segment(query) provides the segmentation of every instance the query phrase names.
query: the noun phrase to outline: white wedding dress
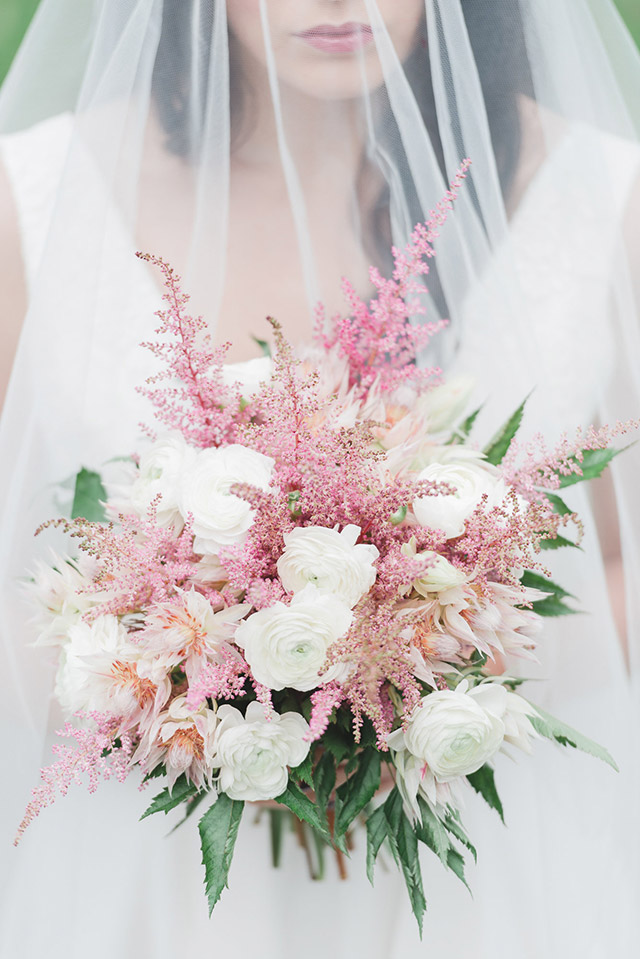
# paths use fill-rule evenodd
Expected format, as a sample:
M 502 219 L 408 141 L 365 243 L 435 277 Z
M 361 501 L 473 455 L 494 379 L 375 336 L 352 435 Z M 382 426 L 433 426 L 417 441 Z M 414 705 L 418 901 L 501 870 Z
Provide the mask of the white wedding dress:
M 590 611 L 590 617 L 550 623 L 542 642 L 540 674 L 551 681 L 531 687 L 531 698 L 610 747 L 623 767 L 620 777 L 591 758 L 538 742 L 533 759 L 497 762 L 497 781 L 505 806 L 508 829 L 476 796 L 470 796 L 465 821 L 479 852 L 478 866 L 467 869 L 473 897 L 431 856 L 424 855 L 424 883 L 429 905 L 422 944 L 396 870 L 379 862 L 373 890 L 364 877 L 364 837 L 358 834 L 348 882 L 341 882 L 330 859 L 326 882 L 312 882 L 294 835 L 288 837 L 280 870 L 271 869 L 267 821 L 254 824 L 255 812 L 247 806 L 227 889 L 211 920 L 207 916 L 195 821 L 168 836 L 173 820 L 156 817 L 137 823 L 154 790 L 139 794 L 134 783 L 104 785 L 94 797 L 77 788 L 41 814 L 17 849 L 2 850 L 12 875 L 4 899 L 0 938 L 2 959 L 168 959 L 177 955 L 279 957 L 393 959 L 427 956 L 437 959 L 605 959 L 630 956 L 639 937 L 635 877 L 637 850 L 631 846 L 635 810 L 626 805 L 636 761 L 622 726 L 629 707 L 618 694 L 624 662 L 609 654 L 610 676 L 594 661 L 573 684 L 570 663 L 583 655 L 583 641 L 610 621 L 602 570 L 597 582 L 584 582 L 578 553 L 554 568 Z M 549 344 L 546 380 L 554 389 L 532 397 L 528 424 L 548 423 L 548 409 L 555 409 L 559 428 L 589 421 L 597 385 L 610 374 L 606 318 L 608 278 L 615 253 L 611 240 L 640 167 L 640 157 L 631 147 L 613 137 L 605 144 L 618 192 L 607 207 L 610 220 L 585 226 L 578 187 L 572 187 L 572 158 L 589 148 L 589 129 L 571 128 L 529 187 L 511 225 L 520 281 L 531 306 L 532 335 Z M 106 452 L 121 453 L 134 446 L 139 415 L 130 387 L 147 375 L 145 354 L 135 346 L 152 328 L 158 293 L 146 268 L 132 258 L 132 246 L 114 208 L 106 236 L 113 250 L 113 281 L 96 291 L 104 320 L 94 350 L 104 359 L 98 375 L 112 379 L 112 405 L 93 409 L 93 433 L 74 439 L 86 465 L 98 466 Z M 61 116 L 0 142 L 19 213 L 27 279 L 33 278 L 46 241 L 46 228 L 68 135 L 68 118 Z M 486 343 L 480 323 L 488 286 L 502 281 L 499 253 L 466 304 L 469 317 L 455 365 L 479 377 L 478 392 L 488 397 L 482 428 L 489 432 L 521 399 L 530 384 L 502 372 L 521 360 L 522 344 L 510 339 L 507 316 L 503 343 Z M 42 384 L 62 416 L 74 397 L 69 358 L 49 364 Z M 91 227 L 91 196 L 102 188 L 87 159 L 86 180 L 77 190 L 86 205 L 85 228 Z M 115 309 L 129 311 L 129 341 L 112 343 L 108 319 Z M 136 296 L 124 303 L 118 296 L 119 270 L 139 270 Z M 91 282 L 91 263 L 77 263 L 77 283 Z M 546 210 L 544 235 L 539 228 L 541 208 Z M 12 807 L 17 811 L 28 796 L 17 796 Z M 549 185 L 559 182 L 567 184 L 559 195 Z M 592 546 L 593 532 L 587 530 L 585 548 Z M 597 262 L 588 256 L 597 242 Z M 556 176 L 566 164 L 566 178 Z

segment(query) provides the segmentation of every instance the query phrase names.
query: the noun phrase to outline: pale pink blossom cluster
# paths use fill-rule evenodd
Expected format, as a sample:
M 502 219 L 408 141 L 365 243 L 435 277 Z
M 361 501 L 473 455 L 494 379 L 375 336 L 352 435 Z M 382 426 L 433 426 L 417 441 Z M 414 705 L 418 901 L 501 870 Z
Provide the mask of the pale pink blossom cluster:
M 416 816 L 419 796 L 438 813 L 457 802 L 464 781 L 508 743 L 528 750 L 535 732 L 524 700 L 490 670 L 500 657 L 532 658 L 541 621 L 535 605 L 546 601 L 540 547 L 555 541 L 573 517 L 545 495 L 541 487 L 557 490 L 560 477 L 579 470 L 583 449 L 603 449 L 611 434 L 591 432 L 551 454 L 528 450 L 519 466 L 513 444 L 502 464 L 459 441 L 460 391 L 433 382 L 433 371 L 418 370 L 417 355 L 436 327 L 413 325 L 434 239 L 467 167 L 463 167 L 442 208 L 415 230 L 405 251 L 394 250 L 395 270 L 389 281 L 371 271 L 377 295 L 366 305 L 345 285 L 351 313 L 319 337 L 314 362 L 297 357 L 274 320 L 275 355 L 266 379 L 263 366 L 248 395 L 224 373 L 225 348 L 212 348 L 201 320 L 189 317 L 177 275 L 158 259 L 167 287 L 159 342 L 149 345 L 167 367 L 145 387 L 164 429 L 137 458 L 128 482 L 106 505 L 111 522 L 60 521 L 80 548 L 81 561 L 61 559 L 38 569 L 34 584 L 43 642 L 60 646 L 56 693 L 66 712 L 99 716 L 95 733 L 66 729 L 80 744 L 76 759 L 67 753 L 45 776 L 26 819 L 85 770 L 93 781 L 114 756 L 118 774 L 136 766 L 146 778 L 163 772 L 172 790 L 179 778 L 200 790 L 244 800 L 276 799 L 286 787 L 288 770 L 320 755 L 328 728 L 345 720 L 356 745 L 366 736 L 395 767 L 407 809 Z M 522 580 L 526 569 L 537 585 Z

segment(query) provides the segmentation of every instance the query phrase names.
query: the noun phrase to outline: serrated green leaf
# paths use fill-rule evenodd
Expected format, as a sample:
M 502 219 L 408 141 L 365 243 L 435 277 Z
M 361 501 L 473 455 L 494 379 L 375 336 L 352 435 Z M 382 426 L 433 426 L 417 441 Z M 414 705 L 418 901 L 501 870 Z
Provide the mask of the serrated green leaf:
M 396 836 L 396 842 L 401 866 L 413 912 L 418 924 L 421 939 L 423 928 L 423 919 L 426 908 L 418 849 L 418 842 L 416 834 L 412 825 L 404 813 L 401 817 L 398 832 Z
M 552 616 L 573 615 L 578 612 L 567 605 L 562 601 L 566 598 L 575 598 L 558 584 L 544 576 L 527 570 L 520 579 L 522 585 L 528 588 L 533 588 L 551 594 L 544 599 L 536 601 L 532 605 L 533 610 L 540 616 Z
M 447 856 L 451 847 L 451 843 L 444 824 L 440 821 L 426 801 L 419 795 L 418 800 L 422 820 L 416 824 L 416 832 L 417 838 L 431 849 L 446 866 L 447 864 Z
M 582 548 L 576 543 L 560 535 L 556 536 L 557 537 L 544 539 L 540 541 L 540 548 L 544 550 L 554 550 L 566 547 L 580 549 Z
M 340 729 L 336 723 L 332 723 L 327 728 L 322 738 L 322 744 L 325 749 L 333 755 L 337 764 L 342 762 L 353 753 L 354 747 L 350 729 L 346 732 Z
M 230 799 L 226 794 L 221 793 L 211 807 L 205 813 L 198 824 L 205 872 L 205 884 L 210 916 L 228 882 L 228 876 L 244 806 L 244 802 Z
M 367 748 L 358 753 L 358 764 L 354 773 L 337 789 L 336 796 L 334 837 L 343 836 L 353 821 L 371 800 L 380 785 L 381 775 L 381 761 L 380 752 L 375 748 Z
M 569 515 L 573 512 L 560 497 L 545 490 L 544 492 L 546 497 L 554 508 L 554 512 L 561 516 Z
M 367 839 L 366 870 L 369 881 L 373 886 L 374 880 L 374 866 L 381 846 L 388 834 L 388 824 L 384 808 L 385 807 L 381 806 L 376 809 L 367 817 L 366 824 Z
M 106 491 L 99 473 L 82 468 L 76 475 L 72 508 L 71 513 L 71 519 L 82 518 L 90 521 L 103 522 L 107 519 L 103 504 L 107 499 Z
M 198 792 L 197 787 L 182 774 L 176 781 L 170 793 L 168 786 L 153 799 L 150 805 L 140 818 L 140 821 L 149 816 L 159 812 L 167 813 Z
M 325 811 L 331 794 L 335 786 L 336 776 L 336 762 L 334 757 L 330 752 L 325 752 L 319 760 L 313 772 L 313 786 L 318 805 Z
M 532 610 L 539 615 L 545 617 L 556 617 L 570 615 L 577 615 L 581 611 L 573 609 L 555 597 L 548 597 L 547 599 L 536 602 L 532 604 Z
M 600 450 L 585 450 L 582 454 L 582 461 L 574 457 L 573 462 L 580 466 L 581 473 L 572 473 L 568 475 L 562 475 L 558 474 L 560 488 L 564 488 L 599 477 L 604 471 L 611 461 L 623 450 L 617 449 L 604 449 Z
M 447 861 L 447 866 L 463 883 L 470 892 L 472 892 L 465 878 L 465 862 L 464 858 L 460 852 L 454 848 L 450 848 L 448 852 Z
M 610 765 L 614 770 L 619 771 L 617 765 L 611 755 L 606 749 L 561 721 L 546 712 L 536 705 L 531 704 L 536 714 L 529 717 L 531 723 L 539 734 L 549 739 L 554 740 L 564 746 L 570 746 L 595 757 Z
M 445 828 L 471 852 L 475 862 L 477 862 L 477 853 L 476 849 L 470 840 L 457 817 L 451 813 L 446 816 L 444 822 Z
M 251 339 L 258 345 L 262 352 L 263 356 L 271 357 L 272 354 L 270 344 L 266 341 L 257 337 L 252 334 Z
M 310 787 L 313 787 L 312 764 L 311 751 L 309 753 L 303 762 L 291 770 L 291 774 L 295 779 L 303 782 Z
M 454 431 L 452 436 L 446 445 L 456 445 L 465 442 L 469 435 L 478 416 L 482 409 L 482 405 L 470 414 Z
M 186 812 L 182 819 L 169 831 L 169 835 L 173 834 L 178 829 L 189 819 L 198 808 L 202 801 L 209 796 L 208 792 L 203 790 L 195 795 L 193 798 L 186 801 Z
M 152 780 L 152 779 L 162 777 L 166 775 L 166 770 L 164 764 L 159 764 L 150 772 L 145 775 L 142 781 L 145 782 Z
M 529 397 L 527 396 L 518 408 L 495 435 L 484 451 L 487 461 L 493 465 L 499 465 L 502 461 L 507 451 L 521 424 L 525 407 Z
M 495 780 L 494 773 L 490 766 L 484 765 L 474 773 L 467 775 L 467 779 L 476 792 L 480 794 L 491 808 L 497 811 L 504 824 L 504 810 L 495 785 Z
M 286 806 L 300 819 L 306 822 L 320 833 L 327 842 L 331 843 L 331 838 L 319 808 L 295 783 L 289 780 L 288 788 L 280 796 L 276 797 L 276 801 Z

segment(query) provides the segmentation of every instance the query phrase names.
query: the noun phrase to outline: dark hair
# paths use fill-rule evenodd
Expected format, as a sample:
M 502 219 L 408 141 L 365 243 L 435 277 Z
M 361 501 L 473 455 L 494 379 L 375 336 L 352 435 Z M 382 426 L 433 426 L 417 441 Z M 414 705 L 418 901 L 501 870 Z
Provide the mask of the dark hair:
M 521 143 L 519 100 L 522 94 L 532 94 L 532 81 L 528 68 L 523 16 L 527 0 L 460 0 L 481 84 L 499 177 L 505 197 L 509 194 L 518 165 Z M 193 0 L 165 0 L 162 33 L 160 37 L 154 82 L 157 91 L 156 104 L 165 133 L 167 149 L 178 155 L 189 156 L 191 135 L 188 112 L 191 78 L 183 71 L 192 39 L 188 9 Z M 457 94 L 442 36 L 440 5 L 449 0 L 433 0 L 437 35 L 427 40 L 425 27 L 418 43 L 404 65 L 406 75 L 413 90 L 445 179 L 455 172 L 447 169 L 438 131 L 439 127 L 429 57 L 429 45 L 441 44 L 441 58 L 449 114 L 460 160 L 468 154 L 458 119 Z M 364 159 L 359 184 L 369 197 L 365 235 L 371 245 L 370 256 L 382 266 L 387 266 L 390 241 L 389 218 L 389 192 L 386 185 L 372 193 L 366 182 L 371 173 L 371 161 Z M 234 39 L 230 35 L 230 100 L 232 123 L 232 146 L 242 140 L 254 122 L 255 110 L 252 93 L 238 68 L 240 57 L 234 54 Z M 209 72 L 210 38 L 217 6 L 216 0 L 208 0 L 202 23 L 201 75 L 204 84 Z M 382 119 L 383 134 L 392 139 L 400 137 L 392 111 L 381 92 L 377 103 Z M 423 216 L 417 196 L 408 196 L 409 211 L 413 223 Z M 430 282 L 432 295 L 441 300 L 436 271 Z M 473 199 L 475 194 L 472 172 L 466 186 Z M 207 106 L 204 101 L 201 122 L 205 121 Z M 407 170 L 406 183 L 411 184 L 412 179 Z

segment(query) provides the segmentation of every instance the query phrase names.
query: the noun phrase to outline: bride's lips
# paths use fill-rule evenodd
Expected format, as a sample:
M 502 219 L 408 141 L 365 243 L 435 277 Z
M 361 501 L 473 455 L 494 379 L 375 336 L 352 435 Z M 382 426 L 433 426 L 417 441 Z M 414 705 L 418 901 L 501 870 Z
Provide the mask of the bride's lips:
M 372 29 L 368 24 L 350 22 L 338 26 L 334 25 L 318 25 L 295 35 L 311 46 L 321 51 L 333 53 L 347 53 L 360 49 L 370 43 L 373 39 Z

